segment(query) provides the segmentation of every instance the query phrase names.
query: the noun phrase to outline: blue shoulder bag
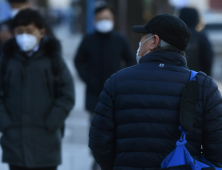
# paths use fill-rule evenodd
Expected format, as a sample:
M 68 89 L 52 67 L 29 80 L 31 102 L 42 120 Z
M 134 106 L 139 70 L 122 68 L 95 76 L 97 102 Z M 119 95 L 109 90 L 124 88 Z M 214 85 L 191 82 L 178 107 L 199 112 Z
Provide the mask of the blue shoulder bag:
M 193 159 L 189 152 L 188 151 L 185 146 L 187 142 L 186 139 L 186 135 L 193 130 L 193 127 L 195 116 L 196 107 L 198 99 L 199 87 L 196 81 L 196 78 L 197 72 L 191 71 L 190 81 L 186 84 L 183 94 L 180 111 L 180 121 L 181 125 L 179 128 L 182 132 L 181 138 L 180 139 L 176 144 L 177 146 L 175 150 L 167 156 L 163 162 L 162 161 L 161 168 L 163 170 L 222 170 L 222 166 L 219 164 L 217 164 L 217 167 L 205 158 L 203 153 L 202 152 L 201 158 L 201 162 Z

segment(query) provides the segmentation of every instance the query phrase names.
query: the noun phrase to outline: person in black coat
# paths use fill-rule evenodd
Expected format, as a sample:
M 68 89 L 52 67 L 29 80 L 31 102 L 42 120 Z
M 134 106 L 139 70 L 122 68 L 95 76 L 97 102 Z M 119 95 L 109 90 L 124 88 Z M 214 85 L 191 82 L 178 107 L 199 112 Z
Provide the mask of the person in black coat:
M 85 36 L 79 48 L 76 56 L 74 59 L 75 65 L 80 76 L 82 80 L 86 83 L 87 87 L 86 94 L 86 108 L 92 115 L 95 111 L 95 108 L 99 100 L 99 96 L 103 88 L 105 81 L 114 73 L 125 67 L 130 66 L 134 64 L 133 55 L 132 51 L 128 42 L 126 38 L 122 35 L 117 32 L 113 31 L 114 22 L 113 15 L 110 9 L 106 6 L 103 6 L 96 9 L 95 14 L 95 25 L 96 31 L 93 33 Z
M 202 71 L 204 72 L 209 76 L 211 76 L 212 67 L 214 55 L 212 48 L 212 46 L 203 29 L 200 33 L 196 29 L 196 28 L 200 21 L 200 18 L 198 12 L 195 8 L 188 8 L 188 7 L 181 9 L 179 19 L 183 20 L 190 29 L 192 33 L 191 39 L 186 50 L 185 50 L 187 57 L 187 64 L 190 70 Z
M 56 170 L 58 165 L 61 164 L 61 145 L 62 133 L 61 128 L 63 124 L 74 104 L 74 87 L 71 75 L 61 55 L 61 46 L 59 41 L 52 37 L 45 36 L 45 30 L 42 21 L 42 16 L 35 10 L 28 9 L 22 11 L 14 18 L 13 23 L 15 32 L 15 36 L 4 44 L 3 49 L 3 55 L 1 59 L 1 84 L 0 89 L 1 93 L 0 100 L 0 130 L 3 134 L 1 138 L 1 146 L 3 150 L 3 162 L 10 164 L 10 170 L 29 170 L 34 168 L 36 170 Z
M 190 77 L 190 71 L 187 65 L 184 51 L 190 39 L 191 32 L 187 26 L 178 18 L 167 14 L 163 14 L 155 17 L 144 26 L 134 26 L 133 31 L 139 33 L 143 33 L 137 56 L 138 65 L 124 69 L 114 74 L 108 79 L 100 96 L 100 101 L 96 108 L 96 113 L 92 121 L 89 137 L 89 146 L 93 153 L 95 159 L 103 170 L 123 170 L 160 169 L 161 163 L 176 147 L 176 142 L 180 139 L 181 133 L 179 129 L 180 123 L 180 104 L 184 88 Z M 198 159 L 202 151 L 201 144 L 203 147 L 203 152 L 208 160 L 222 164 L 222 100 L 221 95 L 215 82 L 205 74 L 201 72 L 196 77 L 199 88 L 199 94 L 194 123 L 194 130 L 187 135 L 187 143 L 186 147 L 194 159 Z

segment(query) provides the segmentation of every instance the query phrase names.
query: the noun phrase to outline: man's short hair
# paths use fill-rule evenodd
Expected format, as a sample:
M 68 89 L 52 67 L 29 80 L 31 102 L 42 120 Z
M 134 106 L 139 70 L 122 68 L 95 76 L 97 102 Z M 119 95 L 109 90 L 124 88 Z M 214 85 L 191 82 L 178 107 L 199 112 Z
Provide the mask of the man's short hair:
M 96 15 L 104 10 L 109 10 L 113 13 L 112 9 L 108 6 L 105 4 L 106 5 L 102 5 L 95 8 L 95 15 Z
M 171 45 L 163 40 L 160 39 L 160 42 L 156 49 L 156 51 L 169 51 L 178 53 L 185 57 L 186 56 L 185 52 Z M 151 34 L 148 34 L 149 37 L 153 36 L 153 34 L 149 33 Z
M 10 4 L 15 3 L 26 3 L 30 0 L 7 0 Z
M 37 28 L 41 29 L 45 27 L 44 23 L 45 23 L 44 19 L 40 13 L 36 10 L 30 9 L 27 9 L 20 11 L 15 17 L 13 20 L 13 28 L 20 26 L 27 26 L 31 24 L 34 24 Z

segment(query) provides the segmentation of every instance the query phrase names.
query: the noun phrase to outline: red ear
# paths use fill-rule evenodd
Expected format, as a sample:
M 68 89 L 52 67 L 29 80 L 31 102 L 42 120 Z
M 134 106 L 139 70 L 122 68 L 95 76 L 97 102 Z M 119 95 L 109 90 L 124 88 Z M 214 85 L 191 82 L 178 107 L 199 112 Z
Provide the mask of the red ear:
M 160 39 L 158 35 L 154 35 L 153 38 L 153 43 L 151 47 L 150 46 L 151 51 L 154 51 L 156 49 L 160 42 Z

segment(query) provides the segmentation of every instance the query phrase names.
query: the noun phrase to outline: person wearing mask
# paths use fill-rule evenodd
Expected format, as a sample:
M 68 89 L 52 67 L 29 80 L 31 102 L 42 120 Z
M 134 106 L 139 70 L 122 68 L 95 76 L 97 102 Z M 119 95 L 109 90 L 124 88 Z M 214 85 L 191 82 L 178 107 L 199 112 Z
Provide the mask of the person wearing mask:
M 18 13 L 13 20 L 14 36 L 3 45 L 3 52 L 0 65 L 1 70 L 0 97 L 0 130 L 3 134 L 1 138 L 1 146 L 3 150 L 3 162 L 8 163 L 11 170 L 56 170 L 58 165 L 61 164 L 61 146 L 62 132 L 61 128 L 63 124 L 74 104 L 74 87 L 71 75 L 61 55 L 61 46 L 59 41 L 52 37 L 46 36 L 43 22 L 42 24 L 43 17 L 36 11 L 29 8 Z
M 90 112 L 91 118 L 95 112 L 95 108 L 99 100 L 99 96 L 103 88 L 105 81 L 114 73 L 125 67 L 130 66 L 134 64 L 134 56 L 127 40 L 124 36 L 113 30 L 114 28 L 114 17 L 112 11 L 107 5 L 103 5 L 95 9 L 95 32 L 84 37 L 82 43 L 81 43 L 76 56 L 74 59 L 74 62 L 80 77 L 85 82 L 87 86 L 86 95 L 86 109 Z
M 179 129 L 180 121 L 180 108 L 183 91 L 187 83 L 190 79 L 190 70 L 187 66 L 185 55 L 185 50 L 191 37 L 191 31 L 183 21 L 174 16 L 166 14 L 156 16 L 145 25 L 133 27 L 133 31 L 137 33 L 141 33 L 141 39 L 136 57 L 138 65 L 124 69 L 112 75 L 105 85 L 100 97 L 100 101 L 96 108 L 96 113 L 92 121 L 89 137 L 89 146 L 93 153 L 95 159 L 103 170 L 121 170 L 160 169 L 162 161 L 175 149 L 175 144 L 182 134 Z M 199 87 L 199 98 L 196 109 L 193 131 L 187 135 L 187 142 L 186 147 L 193 158 L 198 160 L 202 152 L 203 152 L 208 160 L 214 162 L 222 163 L 222 97 L 215 82 L 208 76 L 202 72 L 199 72 L 196 77 L 196 81 Z M 203 145 L 203 150 L 200 149 Z
M 7 40 L 11 38 L 12 38 L 13 34 L 13 19 L 19 12 L 20 11 L 29 8 L 29 0 L 7 0 L 10 5 L 11 9 L 11 13 L 10 18 L 5 21 L 4 20 L 1 24 L 0 22 L 0 46 Z M 44 18 L 43 21 L 45 25 L 46 30 L 46 34 L 54 37 L 54 33 L 53 32 L 45 20 Z
M 211 76 L 212 66 L 214 56 L 211 43 L 209 41 L 204 31 L 198 32 L 196 28 L 200 21 L 200 18 L 198 12 L 195 8 L 188 8 L 188 7 L 181 9 L 179 19 L 183 20 L 190 29 L 192 33 L 190 42 L 189 43 L 185 51 L 187 56 L 187 63 L 188 67 L 192 70 L 198 71 L 202 71 L 208 75 Z

